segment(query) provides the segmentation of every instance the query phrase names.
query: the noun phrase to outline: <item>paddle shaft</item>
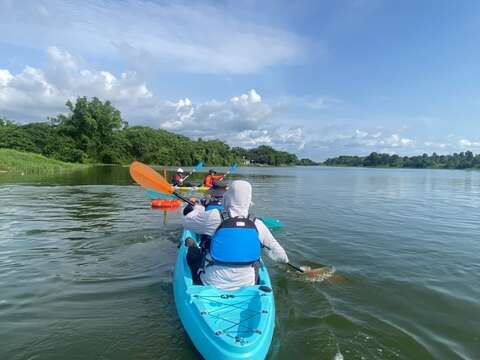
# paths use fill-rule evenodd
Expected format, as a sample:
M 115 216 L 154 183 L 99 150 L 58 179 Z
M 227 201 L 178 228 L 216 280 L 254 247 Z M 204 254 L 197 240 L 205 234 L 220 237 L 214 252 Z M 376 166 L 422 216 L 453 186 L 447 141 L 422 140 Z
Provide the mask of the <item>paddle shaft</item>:
M 226 171 L 228 172 L 224 174 L 218 181 L 220 181 L 224 180 L 224 179 L 227 175 L 231 173 L 230 169 L 229 171 Z
M 290 263 L 287 263 L 288 265 L 289 266 L 295 270 L 299 272 L 304 273 L 305 271 L 301 269 L 301 268 L 294 265 Z
M 235 171 L 237 167 L 237 165 L 236 164 L 232 164 L 232 165 L 228 171 L 221 177 L 219 181 L 223 181 L 224 178 L 229 174 Z
M 176 197 L 185 202 L 193 206 L 195 206 L 195 203 L 191 201 L 182 195 L 181 195 L 175 191 L 175 192 L 172 193 L 172 195 L 176 196 Z
M 190 172 L 188 172 L 190 173 L 186 175 L 185 178 L 183 178 L 181 182 L 183 183 L 187 178 L 195 172 L 196 168 L 195 168 Z

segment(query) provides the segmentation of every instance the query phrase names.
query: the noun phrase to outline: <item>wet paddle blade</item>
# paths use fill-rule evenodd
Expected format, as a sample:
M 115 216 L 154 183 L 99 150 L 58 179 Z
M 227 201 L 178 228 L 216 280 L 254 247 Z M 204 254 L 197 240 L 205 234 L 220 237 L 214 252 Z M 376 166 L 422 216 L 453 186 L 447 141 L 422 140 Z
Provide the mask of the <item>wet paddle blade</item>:
M 196 170 L 202 169 L 204 167 L 204 163 L 203 162 L 199 162 L 195 167 Z
M 141 186 L 148 189 L 152 189 L 159 192 L 164 193 L 171 194 L 175 191 L 174 187 L 170 184 L 158 173 L 154 170 L 148 166 L 138 161 L 134 161 L 130 166 L 130 174 L 133 179 Z

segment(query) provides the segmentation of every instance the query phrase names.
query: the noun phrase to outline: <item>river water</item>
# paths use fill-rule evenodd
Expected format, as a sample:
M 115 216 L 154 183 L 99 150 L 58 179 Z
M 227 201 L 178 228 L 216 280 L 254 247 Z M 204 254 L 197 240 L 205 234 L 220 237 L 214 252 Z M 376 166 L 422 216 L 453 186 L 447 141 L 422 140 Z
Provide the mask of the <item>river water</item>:
M 313 282 L 279 265 L 267 261 L 276 297 L 276 328 L 268 359 L 479 359 L 480 352 L 480 173 L 474 171 L 296 167 L 292 168 L 241 168 L 233 178 L 250 180 L 254 189 L 254 214 L 280 218 L 286 227 L 274 233 L 295 264 L 333 267 L 343 282 Z M 126 167 L 99 167 L 60 176 L 20 177 L 0 173 L 0 359 L 194 359 L 199 357 L 185 333 L 177 316 L 173 299 L 172 278 L 180 229 L 180 212 L 153 211 L 143 191 L 130 180 Z

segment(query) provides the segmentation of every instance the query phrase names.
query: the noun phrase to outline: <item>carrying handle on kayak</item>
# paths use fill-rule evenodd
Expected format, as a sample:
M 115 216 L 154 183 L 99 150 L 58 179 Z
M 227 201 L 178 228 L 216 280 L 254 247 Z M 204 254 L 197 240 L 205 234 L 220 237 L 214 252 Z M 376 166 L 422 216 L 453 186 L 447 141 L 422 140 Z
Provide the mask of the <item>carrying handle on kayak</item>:
M 175 196 L 181 200 L 193 206 L 196 204 L 185 197 L 176 192 L 174 187 L 165 180 L 160 174 L 150 167 L 138 161 L 134 161 L 130 166 L 129 171 L 132 178 L 136 183 L 143 187 L 147 189 L 152 189 L 159 192 L 164 193 L 170 194 Z

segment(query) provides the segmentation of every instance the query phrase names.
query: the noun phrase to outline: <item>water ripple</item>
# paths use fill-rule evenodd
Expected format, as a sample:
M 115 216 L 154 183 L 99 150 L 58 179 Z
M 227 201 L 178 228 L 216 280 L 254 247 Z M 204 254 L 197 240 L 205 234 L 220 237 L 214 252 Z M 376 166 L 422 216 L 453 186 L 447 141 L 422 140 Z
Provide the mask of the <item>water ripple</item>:
M 286 227 L 274 235 L 288 251 L 291 262 L 301 265 L 333 267 L 343 281 L 310 282 L 281 265 L 268 262 L 275 292 L 277 312 L 276 330 L 269 359 L 431 359 L 476 358 L 480 352 L 480 336 L 477 316 L 480 312 L 480 224 L 478 220 L 480 205 L 480 173 L 456 171 L 309 168 L 240 170 L 237 176 L 251 181 L 254 189 L 255 214 L 280 218 Z M 67 358 L 130 359 L 189 359 L 199 357 L 176 316 L 172 290 L 172 280 L 180 222 L 179 212 L 153 212 L 140 188 L 132 186 L 126 168 L 110 168 L 71 177 L 24 181 L 24 185 L 0 184 L 0 331 L 2 359 L 63 359 Z

